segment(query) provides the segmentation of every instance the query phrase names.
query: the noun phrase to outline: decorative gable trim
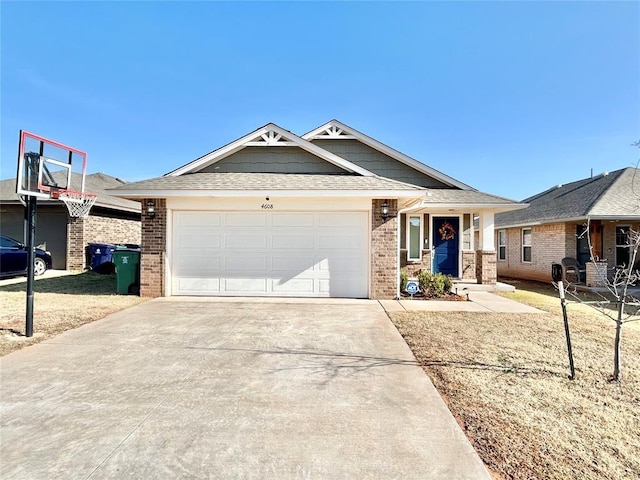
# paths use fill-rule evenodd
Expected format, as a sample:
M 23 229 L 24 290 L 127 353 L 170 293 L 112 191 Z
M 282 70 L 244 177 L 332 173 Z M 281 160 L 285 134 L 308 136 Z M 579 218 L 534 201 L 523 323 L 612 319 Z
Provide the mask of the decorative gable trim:
M 303 135 L 302 138 L 309 141 L 320 139 L 355 139 L 372 148 L 416 170 L 432 177 L 450 186 L 459 188 L 463 190 L 473 190 L 473 188 L 406 155 L 334 119 L 325 124 Z
M 364 176 L 375 176 L 375 174 L 296 135 L 272 123 L 270 123 L 240 138 L 185 165 L 164 175 L 167 176 L 178 176 L 189 173 L 194 173 L 247 147 L 271 147 L 290 146 L 298 147 L 320 158 L 341 168 L 350 173 L 354 173 Z
M 312 139 L 357 139 L 357 137 L 353 135 L 349 134 L 342 128 L 330 121 L 329 124 L 325 124 L 326 128 L 313 135 Z M 316 129 L 314 132 L 318 131 L 320 129 Z M 305 139 L 310 140 L 309 137 Z

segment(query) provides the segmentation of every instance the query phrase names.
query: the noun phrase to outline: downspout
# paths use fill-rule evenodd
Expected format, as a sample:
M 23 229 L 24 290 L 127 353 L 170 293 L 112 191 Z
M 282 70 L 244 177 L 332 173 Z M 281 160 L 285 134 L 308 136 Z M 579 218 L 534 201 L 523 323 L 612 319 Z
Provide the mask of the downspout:
M 401 267 L 400 262 L 401 228 L 401 215 L 405 213 L 410 211 L 419 209 L 424 207 L 422 199 L 418 203 L 411 206 L 403 209 L 399 209 L 397 213 L 398 218 L 397 227 L 397 252 L 396 256 L 397 268 L 397 274 L 396 276 L 398 280 L 397 287 L 396 298 L 399 299 L 401 298 L 399 275 L 400 276 Z M 427 192 L 427 197 L 429 194 Z

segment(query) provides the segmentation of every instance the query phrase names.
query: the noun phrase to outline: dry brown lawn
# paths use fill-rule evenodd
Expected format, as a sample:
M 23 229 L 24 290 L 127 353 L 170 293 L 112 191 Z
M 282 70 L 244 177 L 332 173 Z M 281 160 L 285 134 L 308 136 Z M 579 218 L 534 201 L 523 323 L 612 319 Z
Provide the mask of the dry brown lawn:
M 568 307 L 577 377 L 574 381 L 568 379 L 568 363 L 563 323 L 558 297 L 554 290 L 543 285 L 520 284 L 518 293 L 504 295 L 552 312 L 548 314 L 498 314 L 411 312 L 390 314 L 391 318 L 467 433 L 477 451 L 497 479 L 639 479 L 640 473 L 640 330 L 631 327 L 624 330 L 622 347 L 623 381 L 615 384 L 607 380 L 613 369 L 613 324 L 584 306 L 572 305 Z
M 90 272 L 65 276 L 37 279 L 34 286 L 34 336 L 29 338 L 25 337 L 26 283 L 22 283 L 0 286 L 0 356 L 52 337 L 62 332 L 105 317 L 110 314 L 135 305 L 146 300 L 137 296 L 127 295 L 116 295 L 116 275 L 100 275 Z

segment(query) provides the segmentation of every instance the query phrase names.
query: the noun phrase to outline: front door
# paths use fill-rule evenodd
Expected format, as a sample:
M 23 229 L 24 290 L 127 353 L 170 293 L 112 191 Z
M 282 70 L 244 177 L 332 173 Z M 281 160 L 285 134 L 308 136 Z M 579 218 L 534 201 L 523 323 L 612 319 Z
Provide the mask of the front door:
M 591 254 L 589 246 L 589 241 L 587 229 L 586 225 L 576 225 L 577 247 L 577 260 L 580 265 L 585 265 L 589 262 L 591 258 Z
M 433 217 L 433 229 L 432 236 L 434 248 L 433 253 L 433 272 L 447 274 L 455 278 L 459 277 L 459 217 Z

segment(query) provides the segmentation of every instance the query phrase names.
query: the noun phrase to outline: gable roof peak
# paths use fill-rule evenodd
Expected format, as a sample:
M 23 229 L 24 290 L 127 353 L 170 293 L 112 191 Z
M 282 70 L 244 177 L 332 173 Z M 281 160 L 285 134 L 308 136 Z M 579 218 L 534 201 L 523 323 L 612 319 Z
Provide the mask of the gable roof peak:
M 443 183 L 452 187 L 464 190 L 474 190 L 473 188 L 399 151 L 394 149 L 379 141 L 343 123 L 336 119 L 333 119 L 301 136 L 304 140 L 311 141 L 321 139 L 356 140 L 418 171 L 434 178 Z
M 312 154 L 349 172 L 365 176 L 374 176 L 373 173 L 339 156 L 317 146 L 305 139 L 273 123 L 269 123 L 226 145 L 200 157 L 168 173 L 164 176 L 178 176 L 189 173 L 194 173 L 247 147 L 275 147 L 290 146 L 300 148 Z

